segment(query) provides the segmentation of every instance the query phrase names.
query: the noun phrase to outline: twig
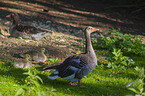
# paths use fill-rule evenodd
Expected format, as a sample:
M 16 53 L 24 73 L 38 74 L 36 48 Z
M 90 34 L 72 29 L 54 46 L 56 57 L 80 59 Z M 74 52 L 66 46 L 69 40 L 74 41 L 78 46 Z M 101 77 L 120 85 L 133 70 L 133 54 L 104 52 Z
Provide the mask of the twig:
M 103 9 L 115 8 L 119 7 L 117 8 L 122 7 L 127 7 L 125 8 L 131 7 L 140 6 L 138 5 L 117 5 L 113 6 L 110 6 Z
M 141 8 L 140 8 L 136 10 L 135 10 L 132 12 L 130 13 L 132 14 L 142 10 L 145 9 L 145 7 Z

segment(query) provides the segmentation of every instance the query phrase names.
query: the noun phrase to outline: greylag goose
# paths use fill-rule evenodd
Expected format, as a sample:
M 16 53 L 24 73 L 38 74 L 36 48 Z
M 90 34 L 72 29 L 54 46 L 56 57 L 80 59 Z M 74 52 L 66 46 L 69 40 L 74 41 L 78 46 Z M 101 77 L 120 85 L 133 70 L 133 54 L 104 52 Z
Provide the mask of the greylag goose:
M 27 54 L 26 53 L 24 58 L 26 59 L 22 59 L 21 61 L 21 59 L 16 61 L 12 63 L 13 66 L 17 68 L 28 68 L 32 67 L 32 63 L 29 61 L 30 55 Z
M 19 24 L 19 17 L 17 13 L 13 13 L 13 14 L 8 15 L 5 17 L 11 17 L 13 20 L 12 24 L 9 29 L 10 36 L 13 37 L 19 37 L 31 39 L 35 40 L 39 40 L 44 37 L 51 34 L 52 33 L 47 30 L 45 30 L 31 26 L 22 24 Z
M 48 78 L 53 80 L 59 77 L 63 78 L 64 79 L 72 81 L 69 83 L 72 85 L 76 85 L 80 86 L 81 85 L 80 83 L 82 78 L 86 75 L 90 73 L 95 67 L 97 63 L 97 58 L 93 48 L 91 42 L 90 34 L 93 32 L 100 30 L 95 28 L 94 28 L 90 26 L 86 28 L 85 29 L 84 33 L 85 31 L 86 44 L 86 48 L 85 53 L 71 56 L 66 59 L 60 64 L 56 64 L 56 67 L 55 64 L 53 64 L 54 66 L 49 65 L 42 69 L 47 70 L 52 68 L 56 68 L 56 72 L 55 70 L 50 76 L 49 74 Z M 77 82 L 78 80 L 78 85 L 77 83 L 73 83 L 73 82 Z
M 30 55 L 30 59 L 38 62 L 44 62 L 48 59 L 47 58 L 44 52 L 45 52 L 45 48 L 40 48 L 40 50 L 38 51 L 29 51 L 23 54 L 20 54 L 21 57 L 24 57 L 25 54 L 29 54 Z

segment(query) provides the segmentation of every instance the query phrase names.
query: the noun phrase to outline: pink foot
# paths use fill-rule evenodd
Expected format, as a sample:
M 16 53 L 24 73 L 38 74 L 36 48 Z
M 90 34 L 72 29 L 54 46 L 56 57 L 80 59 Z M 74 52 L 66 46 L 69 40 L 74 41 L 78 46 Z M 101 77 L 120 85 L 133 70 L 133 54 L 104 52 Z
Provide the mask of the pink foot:
M 84 86 L 80 85 L 80 87 L 86 88 L 86 86 Z
M 79 85 L 77 83 L 74 83 L 70 82 L 70 85 L 74 86 L 78 86 L 77 85 L 80 87 L 86 88 L 86 86 Z
M 77 86 L 79 84 L 70 82 L 70 85 L 75 86 Z

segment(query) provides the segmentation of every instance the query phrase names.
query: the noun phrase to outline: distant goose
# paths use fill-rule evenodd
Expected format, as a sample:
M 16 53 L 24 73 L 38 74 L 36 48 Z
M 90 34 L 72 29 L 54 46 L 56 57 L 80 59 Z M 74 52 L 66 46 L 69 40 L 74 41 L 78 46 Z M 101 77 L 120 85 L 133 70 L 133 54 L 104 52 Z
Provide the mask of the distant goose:
M 20 54 L 21 57 L 24 57 L 25 54 L 29 54 L 30 55 L 30 59 L 38 62 L 44 62 L 48 59 L 47 58 L 44 52 L 45 52 L 45 48 L 40 48 L 40 50 L 38 51 L 29 51 L 23 54 Z
M 26 53 L 24 58 L 26 59 L 21 59 L 16 61 L 12 63 L 13 66 L 17 68 L 28 68 L 32 67 L 32 63 L 29 61 L 30 55 L 27 54 Z
M 53 69 L 53 68 L 57 70 L 55 71 L 50 75 L 47 77 L 53 80 L 59 77 L 63 78 L 64 79 L 72 81 L 69 83 L 72 85 L 78 85 L 75 83 L 71 83 L 74 82 L 78 81 L 78 83 L 79 87 L 81 85 L 80 83 L 82 78 L 86 75 L 90 73 L 95 67 L 97 63 L 97 58 L 93 48 L 91 42 L 90 34 L 93 32 L 100 30 L 95 28 L 94 28 L 90 26 L 86 28 L 85 29 L 84 33 L 85 31 L 86 45 L 86 49 L 85 53 L 71 56 L 69 57 L 60 64 L 55 64 L 49 65 L 42 69 L 45 69 L 43 70 Z
M 31 26 L 22 24 L 19 24 L 19 17 L 17 13 L 13 13 L 13 14 L 8 15 L 5 17 L 11 17 L 13 20 L 13 22 L 9 29 L 10 36 L 15 37 L 19 37 L 31 39 L 35 40 L 39 40 L 44 37 L 51 34 L 52 33 L 47 30 L 45 30 Z

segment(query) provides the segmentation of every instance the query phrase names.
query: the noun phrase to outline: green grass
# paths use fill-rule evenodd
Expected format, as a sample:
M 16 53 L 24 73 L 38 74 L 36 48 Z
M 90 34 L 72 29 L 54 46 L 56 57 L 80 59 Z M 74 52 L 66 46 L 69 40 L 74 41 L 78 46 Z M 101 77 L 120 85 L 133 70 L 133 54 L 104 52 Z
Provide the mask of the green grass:
M 44 83 L 42 84 L 40 84 L 40 92 L 42 92 L 46 93 L 41 96 L 49 96 L 47 95 L 54 96 L 98 96 L 123 96 L 129 94 L 134 94 L 133 92 L 129 91 L 126 87 L 126 85 L 137 78 L 137 77 L 134 73 L 133 74 L 134 70 L 133 68 L 130 68 L 123 72 L 118 72 L 114 70 L 103 67 L 101 65 L 97 65 L 95 69 L 88 75 L 83 78 L 81 84 L 84 86 L 86 86 L 86 88 L 75 86 L 73 86 L 69 85 L 69 81 L 65 80 L 61 78 L 57 78 L 56 80 L 50 80 L 46 77 L 51 73 L 47 72 L 43 72 L 42 74 L 41 68 L 37 68 L 36 67 L 38 76 L 42 79 Z M 27 69 L 21 69 L 19 68 L 17 69 L 11 66 L 10 65 L 10 64 L 5 61 L 1 61 L 0 64 L 0 93 L 4 94 L 2 95 L 5 96 L 14 96 L 20 88 L 22 88 L 26 91 L 20 96 L 38 96 L 37 92 L 31 90 L 31 87 L 34 87 L 26 84 L 25 80 L 27 76 L 22 73 L 27 72 Z M 106 52 L 100 51 L 99 53 L 98 51 L 98 56 L 101 55 L 108 55 L 108 52 Z M 135 60 L 144 60 L 143 58 L 139 57 L 135 57 Z M 142 62 L 144 61 L 135 61 L 138 63 Z M 104 61 L 98 61 L 102 63 Z

